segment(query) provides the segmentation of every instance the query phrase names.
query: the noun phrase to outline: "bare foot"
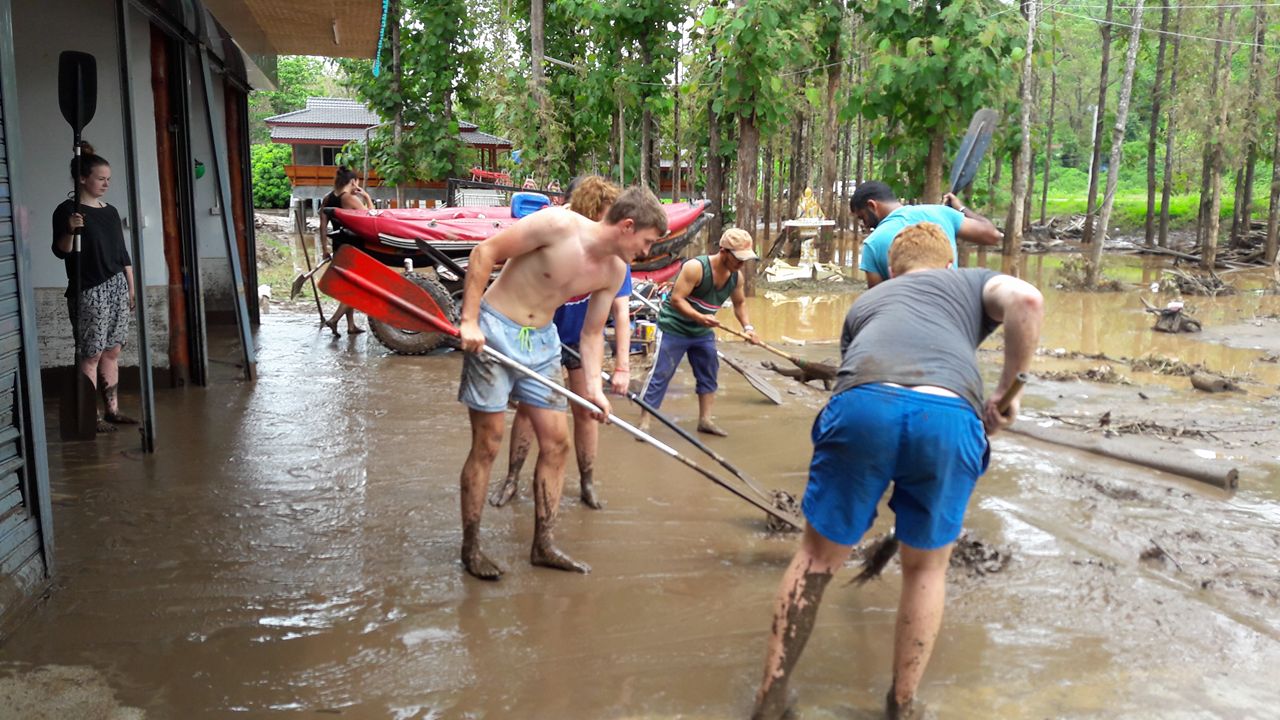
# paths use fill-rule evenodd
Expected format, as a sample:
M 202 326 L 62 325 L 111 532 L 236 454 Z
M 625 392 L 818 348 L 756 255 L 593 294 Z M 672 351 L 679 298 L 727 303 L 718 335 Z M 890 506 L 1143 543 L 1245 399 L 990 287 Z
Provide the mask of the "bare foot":
M 496 488 L 490 495 L 488 501 L 491 506 L 498 507 L 502 507 L 509 503 L 516 495 L 518 491 L 518 477 L 508 476 L 500 487 Z
M 710 420 L 700 420 L 697 426 L 697 431 L 703 433 L 723 437 L 727 437 L 728 433 L 724 430 L 716 425 Z
M 355 335 L 356 334 L 360 334 L 365 332 L 365 329 L 353 324 L 348 326 L 347 330 L 349 334 Z
M 494 581 L 500 579 L 504 571 L 499 565 L 490 559 L 477 547 L 469 549 L 463 547 L 462 560 L 464 567 L 469 574 L 481 580 Z
M 583 503 L 589 507 L 598 510 L 603 509 L 605 503 L 601 500 L 596 495 L 592 478 L 584 476 L 581 480 L 581 493 L 580 497 Z
M 117 427 L 102 419 L 97 419 L 95 429 L 96 433 L 108 433 L 117 432 Z
M 327 321 L 323 323 L 323 324 L 330 329 L 335 338 L 342 336 L 337 327 L 337 323 L 336 319 L 332 321 Z
M 637 426 L 637 429 L 647 435 L 651 434 L 650 427 L 646 424 L 641 424 Z M 646 442 L 645 439 L 639 436 L 632 436 L 638 442 Z
M 589 565 L 574 560 L 555 547 L 549 540 L 535 540 L 532 548 L 530 561 L 532 565 L 585 574 L 589 573 L 591 569 Z
M 131 417 L 118 412 L 113 413 L 108 413 L 104 415 L 104 420 L 109 423 L 118 425 L 119 424 L 138 424 L 137 420 Z

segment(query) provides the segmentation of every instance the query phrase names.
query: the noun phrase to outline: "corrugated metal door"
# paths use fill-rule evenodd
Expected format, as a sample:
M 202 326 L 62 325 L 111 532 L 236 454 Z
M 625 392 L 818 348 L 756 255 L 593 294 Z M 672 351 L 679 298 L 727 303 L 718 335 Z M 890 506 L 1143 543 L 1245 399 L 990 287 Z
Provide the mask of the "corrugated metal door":
M 0 185 L 0 631 L 46 586 L 48 575 L 46 536 L 38 517 L 47 516 L 48 498 L 39 496 L 47 491 L 47 478 L 43 456 L 31 462 L 30 452 L 44 452 L 42 428 L 33 433 L 24 432 L 34 407 L 41 407 L 38 387 L 27 387 L 32 359 L 24 349 L 24 342 L 31 342 L 32 323 L 29 308 L 23 308 L 23 298 L 31 295 L 20 282 L 21 271 L 15 233 L 9 135 L 17 125 L 5 114 L 13 112 L 13 102 L 5 96 L 13 90 L 12 44 L 8 2 L 0 2 Z M 39 440 L 35 447 L 32 443 L 33 436 Z

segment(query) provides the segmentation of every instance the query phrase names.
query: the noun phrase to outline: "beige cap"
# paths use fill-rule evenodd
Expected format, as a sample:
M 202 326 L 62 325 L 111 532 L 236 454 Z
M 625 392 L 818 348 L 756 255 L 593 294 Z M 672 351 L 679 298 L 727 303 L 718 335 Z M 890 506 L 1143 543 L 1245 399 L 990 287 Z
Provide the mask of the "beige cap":
M 719 244 L 722 249 L 728 249 L 739 261 L 746 261 L 758 258 L 753 249 L 753 239 L 746 231 L 736 228 L 732 228 L 725 231 L 721 236 Z

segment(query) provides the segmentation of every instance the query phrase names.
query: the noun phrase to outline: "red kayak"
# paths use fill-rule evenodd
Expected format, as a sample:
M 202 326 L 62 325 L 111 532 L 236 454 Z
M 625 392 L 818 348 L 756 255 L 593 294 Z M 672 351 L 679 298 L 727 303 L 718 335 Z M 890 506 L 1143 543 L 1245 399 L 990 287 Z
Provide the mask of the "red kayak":
M 451 257 L 460 258 L 468 254 L 475 245 L 515 222 L 508 207 L 448 207 L 435 209 L 331 210 L 335 240 L 354 245 L 389 264 L 401 264 L 403 259 L 420 257 L 415 241 L 421 238 Z M 637 265 L 644 269 L 646 260 L 658 260 L 664 268 L 666 259 L 688 243 L 705 222 L 707 202 L 664 204 L 668 217 L 668 235 L 656 244 L 648 257 L 637 259 Z

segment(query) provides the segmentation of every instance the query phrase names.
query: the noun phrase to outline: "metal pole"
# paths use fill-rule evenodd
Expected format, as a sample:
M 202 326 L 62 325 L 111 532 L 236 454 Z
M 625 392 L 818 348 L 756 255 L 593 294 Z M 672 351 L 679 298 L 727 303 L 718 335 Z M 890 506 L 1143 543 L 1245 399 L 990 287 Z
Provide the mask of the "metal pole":
M 135 310 L 139 365 L 142 415 L 140 429 L 142 450 L 147 453 L 155 452 L 156 427 L 155 422 L 154 383 L 148 337 L 144 244 L 141 231 L 139 176 L 137 169 L 135 131 L 130 71 L 133 64 L 130 57 L 129 0 L 117 0 L 117 24 L 126 174 L 129 185 L 128 202 L 128 222 L 131 240 L 136 300 Z

